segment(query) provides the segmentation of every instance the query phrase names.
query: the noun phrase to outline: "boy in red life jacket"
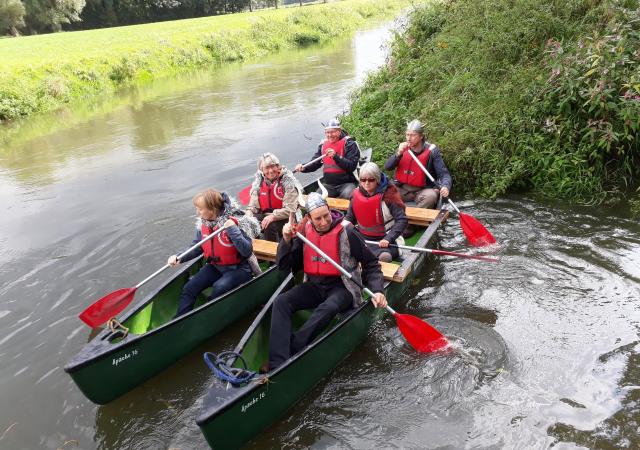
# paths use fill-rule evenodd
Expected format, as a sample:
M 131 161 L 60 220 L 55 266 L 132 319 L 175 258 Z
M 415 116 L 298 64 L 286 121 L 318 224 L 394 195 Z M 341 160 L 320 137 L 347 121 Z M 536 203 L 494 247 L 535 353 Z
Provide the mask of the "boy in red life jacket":
M 384 166 L 385 171 L 395 169 L 395 181 L 402 198 L 405 202 L 414 201 L 419 208 L 435 208 L 440 194 L 444 198 L 448 198 L 452 185 L 452 179 L 442 157 L 440 150 L 435 144 L 431 144 L 425 141 L 422 123 L 418 120 L 413 120 L 407 125 L 406 134 L 406 142 L 399 143 L 398 150 L 387 161 Z M 408 152 L 410 149 L 436 181 L 436 183 L 431 182 Z
M 271 322 L 269 360 L 269 369 L 274 369 L 311 342 L 329 323 L 334 316 L 359 305 L 362 300 L 361 292 L 357 285 L 343 275 L 334 267 L 311 248 L 295 237 L 294 225 L 287 223 L 283 229 L 283 237 L 278 246 L 276 263 L 280 269 L 295 272 L 305 270 L 305 281 L 277 297 L 273 306 Z M 311 193 L 307 199 L 306 209 L 308 215 L 298 227 L 305 236 L 356 278 L 361 279 L 375 294 L 373 301 L 377 307 L 385 307 L 387 303 L 383 290 L 383 275 L 377 259 L 350 226 L 342 227 L 342 215 L 337 211 L 330 210 L 325 200 L 318 193 Z M 296 310 L 315 308 L 311 316 L 298 331 L 292 334 L 291 317 Z
M 370 162 L 363 165 L 360 169 L 360 185 L 354 192 L 347 212 L 345 216 L 345 220 L 355 225 L 356 230 L 364 240 L 373 241 L 378 241 L 378 245 L 367 244 L 380 261 L 389 262 L 400 255 L 397 247 L 390 247 L 389 244 L 404 244 L 402 234 L 407 226 L 408 220 L 405 211 L 405 206 L 396 187 L 391 184 L 385 174 L 381 172 L 377 164 Z
M 331 119 L 325 128 L 325 139 L 320 143 L 316 152 L 311 160 L 324 156 L 321 160 L 307 165 L 299 164 L 295 167 L 295 172 L 313 172 L 323 166 L 323 184 L 327 189 L 330 197 L 336 197 L 349 199 L 353 191 L 357 186 L 357 181 L 354 174 L 360 158 L 360 150 L 356 141 L 345 133 L 337 119 Z
M 179 306 L 175 318 L 192 310 L 198 295 L 207 288 L 213 288 L 208 300 L 216 298 L 252 278 L 251 268 L 247 260 L 253 253 L 252 242 L 250 234 L 255 232 L 255 224 L 255 219 L 244 216 L 236 217 L 230 199 L 226 193 L 209 189 L 194 196 L 193 201 L 198 218 L 194 243 L 198 242 L 222 226 L 228 227 L 218 235 L 187 254 L 181 260 L 177 260 L 177 255 L 173 255 L 168 258 L 168 264 L 174 266 L 197 257 L 203 254 L 207 263 L 185 285 L 181 293 Z
M 255 216 L 260 222 L 266 240 L 278 242 L 282 236 L 282 229 L 288 219 L 290 213 L 295 213 L 298 206 L 298 189 L 303 189 L 291 171 L 280 165 L 279 159 L 272 153 L 267 152 L 262 155 L 258 162 L 258 168 L 250 192 L 250 199 L 246 214 Z

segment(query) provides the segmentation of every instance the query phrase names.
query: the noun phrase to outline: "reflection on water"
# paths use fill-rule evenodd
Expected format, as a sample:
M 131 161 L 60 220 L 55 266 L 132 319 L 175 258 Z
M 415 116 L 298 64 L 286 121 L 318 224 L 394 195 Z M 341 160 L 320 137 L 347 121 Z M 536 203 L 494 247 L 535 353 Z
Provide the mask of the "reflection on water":
M 385 60 L 379 46 L 385 30 L 373 30 L 337 47 L 300 51 L 253 64 L 200 73 L 125 93 L 122 107 L 76 119 L 71 112 L 53 116 L 69 122 L 37 138 L 14 136 L 13 145 L 0 151 L 0 345 L 0 448 L 201 448 L 206 445 L 193 419 L 211 379 L 201 359 L 202 352 L 233 348 L 252 318 L 246 318 L 166 371 L 109 405 L 98 407 L 86 400 L 61 368 L 90 336 L 76 315 L 90 303 L 116 288 L 135 285 L 191 240 L 193 228 L 192 194 L 210 185 L 235 193 L 250 181 L 258 153 L 274 150 L 288 166 L 309 159 L 323 133 L 320 123 L 343 109 L 349 92 L 366 71 Z M 407 346 L 389 315 L 374 326 L 368 340 L 290 411 L 289 415 L 248 445 L 252 448 L 350 447 L 355 448 L 575 448 L 574 442 L 587 448 L 633 448 L 638 446 L 638 348 L 640 257 L 640 226 L 617 212 L 538 201 L 527 197 L 515 196 L 492 202 L 457 201 L 461 209 L 479 218 L 502 244 L 500 264 L 432 256 L 397 309 L 428 320 L 454 341 L 454 352 L 419 356 Z M 440 248 L 463 252 L 468 246 L 454 216 L 437 242 Z M 135 295 L 142 296 L 154 287 L 152 282 Z

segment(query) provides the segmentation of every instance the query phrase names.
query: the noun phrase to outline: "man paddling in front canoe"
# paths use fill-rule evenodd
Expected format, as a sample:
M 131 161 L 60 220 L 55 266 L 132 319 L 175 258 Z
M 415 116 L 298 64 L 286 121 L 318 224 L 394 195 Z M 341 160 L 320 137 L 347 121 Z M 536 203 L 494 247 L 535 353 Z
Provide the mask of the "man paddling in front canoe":
M 313 172 L 323 166 L 323 185 L 327 188 L 330 197 L 336 197 L 350 199 L 353 191 L 357 186 L 357 181 L 353 173 L 357 168 L 360 157 L 360 151 L 357 142 L 345 132 L 337 119 L 331 119 L 325 128 L 325 139 L 320 143 L 316 152 L 313 156 L 312 161 L 322 156 L 321 160 L 304 164 L 299 164 L 295 167 L 295 171 L 305 173 Z
M 288 222 L 283 229 L 283 238 L 279 243 L 276 261 L 279 269 L 295 272 L 303 268 L 305 275 L 305 281 L 277 297 L 273 306 L 271 322 L 269 360 L 269 369 L 273 370 L 312 341 L 329 323 L 335 315 L 358 305 L 362 300 L 360 288 L 312 249 L 295 236 L 296 226 Z M 383 291 L 383 273 L 376 257 L 350 226 L 342 227 L 342 213 L 330 209 L 320 194 L 310 193 L 307 199 L 306 205 L 307 215 L 298 227 L 307 238 L 348 271 L 358 280 L 362 279 L 374 294 L 373 302 L 375 306 L 383 308 L 387 306 L 387 301 Z M 295 311 L 315 308 L 312 314 L 299 330 L 292 334 L 291 317 Z

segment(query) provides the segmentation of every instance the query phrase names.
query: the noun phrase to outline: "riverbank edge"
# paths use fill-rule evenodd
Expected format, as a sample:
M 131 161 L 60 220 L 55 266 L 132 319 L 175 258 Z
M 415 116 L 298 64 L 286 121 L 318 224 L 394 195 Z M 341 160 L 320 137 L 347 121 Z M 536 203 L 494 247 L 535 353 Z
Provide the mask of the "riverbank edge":
M 413 10 L 407 25 L 392 43 L 387 65 L 375 73 L 352 95 L 349 113 L 343 117 L 343 124 L 365 146 L 377 149 L 375 161 L 381 165 L 403 139 L 407 121 L 418 118 L 424 122 L 427 140 L 440 146 L 454 179 L 454 196 L 466 195 L 494 198 L 508 193 L 523 192 L 584 204 L 628 207 L 633 215 L 640 216 L 640 85 L 637 81 L 639 62 L 640 24 L 637 0 L 608 0 L 604 2 L 577 0 L 566 5 L 549 0 L 489 0 L 485 2 L 437 0 Z
M 40 64 L 17 65 L 9 71 L 0 72 L 0 124 L 52 111 L 79 101 L 113 94 L 123 87 L 141 86 L 158 79 L 230 62 L 251 61 L 284 50 L 328 43 L 337 38 L 351 35 L 354 31 L 369 22 L 386 18 L 410 5 L 408 0 L 347 0 L 339 3 L 321 4 L 236 14 L 233 28 L 224 28 L 220 23 L 229 23 L 229 15 L 168 22 L 162 22 L 166 34 L 153 30 L 153 43 L 142 46 L 136 45 L 136 34 L 150 33 L 148 24 L 130 27 L 121 27 L 99 31 L 112 34 L 115 42 L 121 37 L 130 41 L 132 46 L 117 46 L 121 51 L 106 51 L 104 55 L 65 58 L 63 49 L 56 49 L 56 58 L 61 62 Z M 197 31 L 181 40 L 175 35 L 175 27 L 186 27 L 197 22 Z M 68 33 L 77 42 L 95 34 L 96 30 Z M 35 46 L 39 39 L 51 39 L 50 35 L 29 37 Z

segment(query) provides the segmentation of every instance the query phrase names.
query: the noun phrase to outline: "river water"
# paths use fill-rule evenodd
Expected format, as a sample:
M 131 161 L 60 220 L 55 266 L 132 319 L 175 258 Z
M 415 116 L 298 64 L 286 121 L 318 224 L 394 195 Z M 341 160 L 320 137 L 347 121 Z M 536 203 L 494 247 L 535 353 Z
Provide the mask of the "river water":
M 288 167 L 309 158 L 322 135 L 321 122 L 344 110 L 350 92 L 372 70 L 384 62 L 387 27 L 360 32 L 353 39 L 332 46 L 288 53 L 261 61 L 159 82 L 121 95 L 117 107 L 67 111 L 40 120 L 58 125 L 34 138 L 16 132 L 10 146 L 0 151 L 0 424 L 0 449 L 159 449 L 207 448 L 194 420 L 211 379 L 201 353 L 233 348 L 251 318 L 234 326 L 138 388 L 106 406 L 97 406 L 86 400 L 61 368 L 90 338 L 89 330 L 76 317 L 87 305 L 116 288 L 132 286 L 165 263 L 166 257 L 191 242 L 194 218 L 190 200 L 193 194 L 209 186 L 235 193 L 248 184 L 259 153 L 273 150 Z M 250 443 L 248 448 L 412 448 L 453 449 L 640 448 L 640 367 L 639 362 L 640 226 L 621 211 L 572 206 L 523 196 L 512 196 L 493 201 L 458 199 L 459 207 L 481 220 L 501 243 L 499 264 L 449 258 L 431 258 L 398 310 L 425 318 L 451 338 L 457 350 L 443 355 L 417 355 L 403 340 L 389 316 L 375 325 L 367 342 L 297 404 L 286 417 Z M 440 233 L 437 246 L 457 252 L 469 249 L 454 216 Z M 138 292 L 138 299 L 155 286 L 153 281 Z

